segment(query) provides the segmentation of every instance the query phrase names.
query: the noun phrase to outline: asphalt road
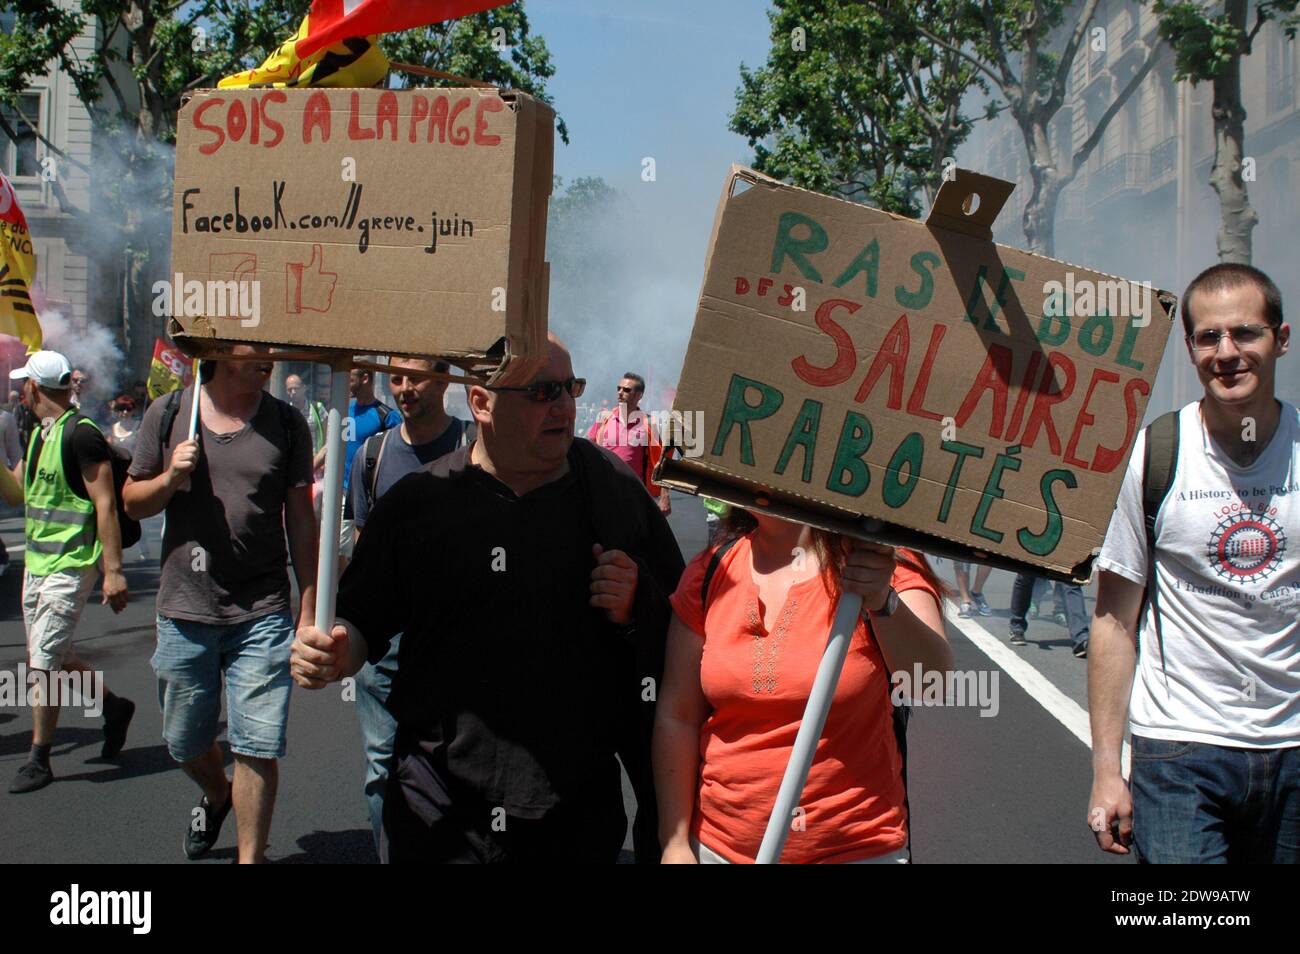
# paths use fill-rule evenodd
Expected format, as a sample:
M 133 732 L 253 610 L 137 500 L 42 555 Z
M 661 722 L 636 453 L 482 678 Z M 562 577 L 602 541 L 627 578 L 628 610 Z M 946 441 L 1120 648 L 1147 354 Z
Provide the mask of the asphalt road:
M 112 691 L 136 700 L 138 709 L 124 750 L 114 763 L 99 760 L 100 722 L 75 711 L 64 713 L 52 752 L 55 783 L 38 793 L 16 796 L 2 792 L 29 752 L 31 719 L 25 706 L 0 708 L 0 861 L 30 863 L 229 863 L 234 857 L 235 827 L 228 825 L 212 855 L 200 862 L 186 862 L 180 846 L 198 790 L 171 761 L 161 740 L 161 717 L 149 658 L 154 647 L 153 604 L 157 583 L 157 520 L 145 525 L 153 535 L 152 560 L 137 560 L 137 550 L 128 551 L 126 565 L 133 602 L 116 617 L 94 597 L 81 622 L 77 642 L 81 656 L 103 674 Z M 915 861 L 931 863 L 998 862 L 1101 863 L 1116 860 L 1098 851 L 1084 822 L 1091 766 L 1086 745 L 955 626 L 948 627 L 959 669 L 974 671 L 994 693 L 997 714 L 982 716 L 978 705 L 915 708 L 909 732 L 909 785 Z M 371 862 L 375 859 L 361 787 L 363 760 L 355 713 L 338 686 L 317 692 L 295 690 L 290 712 L 288 753 L 280 767 L 280 787 L 268 856 L 274 862 Z M 1086 709 L 1085 662 L 1072 657 L 1064 630 L 1050 622 L 1031 623 L 1028 646 L 1013 651 L 1066 696 Z M 0 670 L 14 670 L 26 657 L 20 609 L 22 527 L 19 518 L 0 519 L 0 531 L 14 561 L 0 583 Z M 675 495 L 672 525 L 688 558 L 704 545 L 703 510 L 694 498 Z M 984 592 L 1001 614 L 976 622 L 1004 643 L 1012 576 L 995 570 Z M 939 573 L 951 579 L 951 564 L 942 562 Z

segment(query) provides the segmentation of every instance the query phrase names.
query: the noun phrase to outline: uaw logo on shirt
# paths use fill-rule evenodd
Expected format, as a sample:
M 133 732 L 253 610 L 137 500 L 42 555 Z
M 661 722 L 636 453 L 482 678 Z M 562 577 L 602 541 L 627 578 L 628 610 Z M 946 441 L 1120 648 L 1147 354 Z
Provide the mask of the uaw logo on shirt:
M 1223 508 L 1215 514 L 1221 519 L 1212 532 L 1207 547 L 1210 565 L 1221 578 L 1236 585 L 1249 585 L 1263 582 L 1276 571 L 1286 550 L 1287 542 L 1284 529 L 1274 518 L 1277 508 L 1269 506 L 1253 512 L 1247 504 L 1237 503 Z

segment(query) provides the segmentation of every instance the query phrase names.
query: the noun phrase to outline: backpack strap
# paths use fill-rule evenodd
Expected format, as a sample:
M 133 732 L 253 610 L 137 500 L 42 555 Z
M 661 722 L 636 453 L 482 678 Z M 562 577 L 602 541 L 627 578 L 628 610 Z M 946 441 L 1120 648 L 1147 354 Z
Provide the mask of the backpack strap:
M 1142 496 L 1148 567 L 1143 603 L 1140 610 L 1139 623 L 1149 602 L 1155 606 L 1157 599 L 1155 552 L 1157 537 L 1155 526 L 1158 513 L 1170 490 L 1176 475 L 1179 447 L 1179 411 L 1172 411 L 1159 416 L 1147 429 L 1144 449 L 1142 479 Z M 1153 615 L 1158 652 L 1164 670 L 1163 641 L 1160 614 L 1157 606 Z
M 159 435 L 160 457 L 165 456 L 165 451 L 170 445 L 171 431 L 176 418 L 179 412 L 184 389 L 178 389 L 168 393 L 164 399 L 164 404 L 159 425 Z
M 289 457 L 292 458 L 292 453 L 296 432 L 294 416 L 297 412 L 289 402 L 271 396 L 276 402 L 281 427 L 284 434 L 289 452 Z
M 1179 443 L 1178 412 L 1172 411 L 1160 416 L 1148 427 L 1144 449 L 1143 468 L 1143 509 L 1148 553 L 1153 552 L 1156 540 L 1155 523 L 1160 508 L 1168 494 L 1176 474 Z
M 363 478 L 363 487 L 369 509 L 373 509 L 377 494 L 377 483 L 379 471 L 378 463 L 391 430 L 383 430 L 368 437 L 362 448 L 364 465 Z
M 380 426 L 379 434 L 400 426 L 401 422 L 401 417 L 399 412 L 380 401 L 376 401 L 377 407 L 381 409 Z M 390 424 L 389 421 L 396 415 L 396 423 Z
M 734 536 L 717 547 L 711 556 L 703 577 L 701 587 L 701 609 L 706 611 L 708 602 L 711 583 L 725 554 L 733 548 L 739 538 Z

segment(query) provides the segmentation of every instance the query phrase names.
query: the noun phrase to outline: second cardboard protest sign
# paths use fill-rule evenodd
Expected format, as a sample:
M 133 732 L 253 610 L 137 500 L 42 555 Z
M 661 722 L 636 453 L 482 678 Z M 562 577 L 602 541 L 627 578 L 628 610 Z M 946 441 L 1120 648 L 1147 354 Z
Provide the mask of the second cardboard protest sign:
M 346 90 L 205 90 L 188 99 L 179 114 L 173 217 L 173 314 L 189 337 L 338 349 L 354 353 L 476 355 L 495 349 L 505 365 L 544 358 L 547 321 L 546 210 L 551 184 L 554 115 L 549 107 L 525 95 L 488 89 Z
M 674 407 L 705 412 L 704 456 L 665 464 L 660 477 L 681 489 L 743 487 L 759 505 L 775 501 L 812 515 L 869 516 L 959 552 L 982 551 L 1060 575 L 1084 573 L 1103 538 L 1171 325 L 1172 295 L 991 242 L 989 226 L 1012 187 L 1007 183 L 963 171 L 944 185 L 925 224 L 777 183 L 748 170 L 733 170 L 719 209 L 697 316 Z

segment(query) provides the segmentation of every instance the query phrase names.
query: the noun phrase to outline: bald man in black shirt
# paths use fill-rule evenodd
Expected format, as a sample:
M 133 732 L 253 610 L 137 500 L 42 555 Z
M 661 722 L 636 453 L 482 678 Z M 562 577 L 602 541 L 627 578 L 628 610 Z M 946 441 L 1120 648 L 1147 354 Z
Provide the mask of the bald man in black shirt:
M 384 812 L 383 860 L 390 862 L 614 862 L 626 832 L 616 752 L 621 756 L 638 797 L 637 860 L 659 861 L 648 744 L 672 593 L 684 565 L 668 524 L 630 469 L 607 452 L 573 436 L 576 397 L 582 393 L 566 348 L 552 337 L 549 365 L 525 388 L 471 388 L 469 404 L 478 425 L 478 440 L 403 479 L 378 501 L 340 587 L 336 624 L 329 636 L 309 626 L 299 631 L 290 666 L 299 684 L 316 689 L 382 657 L 395 633 L 403 634 L 389 706 L 398 723 L 393 772 Z

